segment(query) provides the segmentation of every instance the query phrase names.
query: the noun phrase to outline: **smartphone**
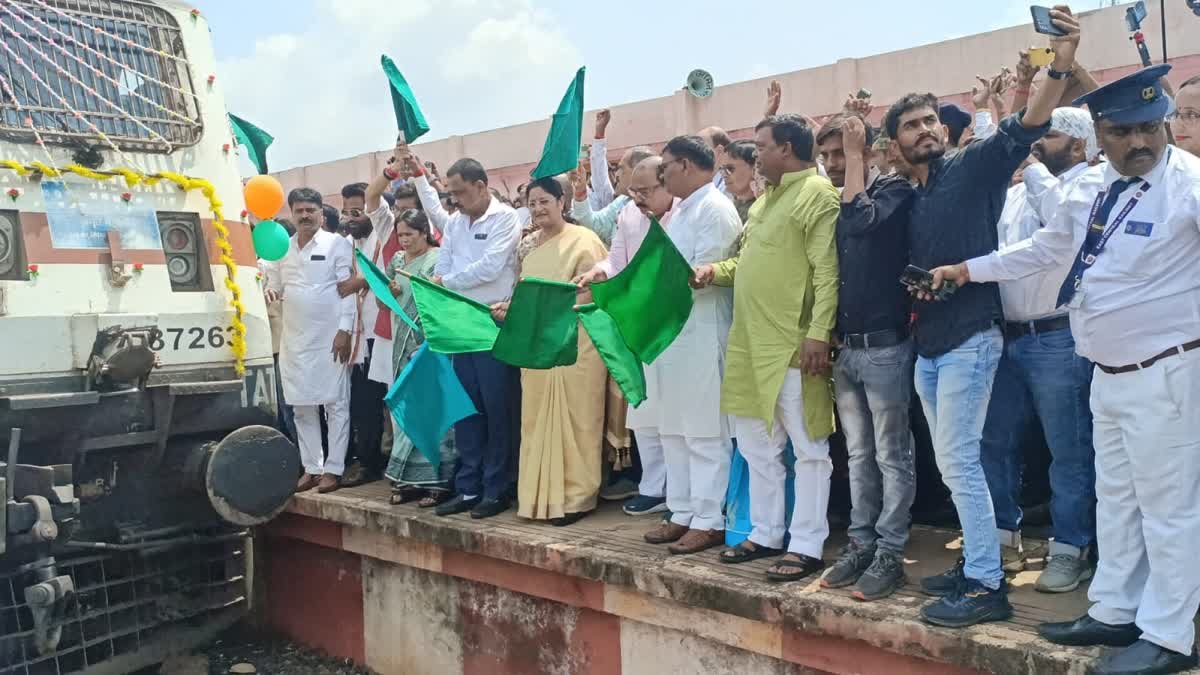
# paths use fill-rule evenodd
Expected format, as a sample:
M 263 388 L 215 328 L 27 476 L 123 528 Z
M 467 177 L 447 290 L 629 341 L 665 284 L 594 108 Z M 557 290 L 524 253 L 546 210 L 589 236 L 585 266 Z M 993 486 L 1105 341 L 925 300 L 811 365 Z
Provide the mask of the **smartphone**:
M 1048 66 L 1053 62 L 1054 56 L 1054 49 L 1043 47 L 1032 47 L 1028 50 L 1030 65 L 1039 68 Z
M 1035 31 L 1039 33 L 1054 36 L 1064 36 L 1068 34 L 1056 26 L 1051 20 L 1049 8 L 1040 6 L 1030 6 Z
M 956 285 L 951 281 L 943 280 L 942 286 L 935 291 L 932 287 L 933 277 L 931 272 L 909 264 L 903 272 L 899 281 L 906 286 L 918 288 L 922 291 L 933 295 L 940 300 L 947 300 L 956 290 Z
M 1135 32 L 1141 29 L 1141 25 L 1147 15 L 1147 11 L 1143 0 L 1140 0 L 1131 7 L 1127 8 L 1125 18 L 1129 32 Z

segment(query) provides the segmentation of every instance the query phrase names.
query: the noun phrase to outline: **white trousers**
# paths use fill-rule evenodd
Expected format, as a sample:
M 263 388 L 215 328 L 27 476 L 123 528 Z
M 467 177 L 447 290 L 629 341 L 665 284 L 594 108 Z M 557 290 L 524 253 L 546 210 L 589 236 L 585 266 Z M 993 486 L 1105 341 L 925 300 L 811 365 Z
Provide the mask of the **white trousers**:
M 332 403 L 324 404 L 326 422 L 328 430 L 328 459 L 324 457 L 320 424 L 320 406 L 294 406 L 294 419 L 302 463 L 306 473 L 318 476 L 326 472 L 340 477 L 343 473 L 350 432 L 350 422 L 349 401 L 348 397 Z
M 666 505 L 672 513 L 671 522 L 697 530 L 725 530 L 723 507 L 728 484 L 732 453 L 731 440 L 717 437 L 707 438 L 690 438 L 682 436 L 664 435 L 661 440 L 666 469 Z
M 639 486 L 639 494 L 643 496 L 662 498 L 666 495 L 667 469 L 664 457 L 662 440 L 656 429 L 647 427 L 633 430 L 636 439 L 638 452 L 642 469 L 642 476 Z
M 1091 391 L 1096 458 L 1097 532 L 1099 563 L 1088 597 L 1095 602 L 1089 612 L 1094 619 L 1108 624 L 1135 623 L 1143 632 L 1142 638 L 1174 652 L 1191 653 L 1195 637 L 1193 621 L 1200 606 L 1200 577 L 1195 567 L 1200 557 L 1200 352 L 1194 351 L 1164 359 L 1144 370 L 1112 376 L 1096 368 Z
M 787 371 L 776 406 L 774 429 L 769 433 L 765 420 L 736 416 L 735 427 L 740 451 L 747 462 L 749 471 L 750 516 L 753 527 L 748 539 L 761 546 L 780 549 L 784 542 L 786 503 L 786 466 L 783 460 L 787 442 L 791 438 L 795 457 L 794 505 L 790 527 L 786 530 L 790 535 L 788 551 L 821 559 L 825 541 L 829 534 L 827 514 L 832 469 L 828 440 L 811 441 L 806 429 L 802 396 L 802 371 L 792 368 Z

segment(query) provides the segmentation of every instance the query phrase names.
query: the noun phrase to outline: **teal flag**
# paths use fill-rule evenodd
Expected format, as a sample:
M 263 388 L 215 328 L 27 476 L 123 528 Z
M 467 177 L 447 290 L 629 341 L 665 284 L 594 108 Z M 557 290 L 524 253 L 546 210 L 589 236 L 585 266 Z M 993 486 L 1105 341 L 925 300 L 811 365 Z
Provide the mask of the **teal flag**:
M 574 310 L 577 288 L 572 284 L 532 277 L 521 279 L 514 291 L 506 317 L 493 346 L 492 355 L 504 363 L 525 369 L 546 369 L 574 364 L 577 360 L 578 321 Z
M 430 350 L 428 344 L 423 344 L 414 354 L 384 399 L 399 427 L 428 461 L 436 467 L 441 459 L 440 447 L 442 440 L 455 423 L 478 412 L 454 371 L 450 358 Z
M 386 55 L 381 55 L 381 64 L 389 82 L 389 87 L 398 129 L 404 133 L 406 142 L 411 143 L 429 131 L 429 127 L 418 105 L 414 94 L 403 76 L 396 67 L 393 61 Z
M 419 332 L 420 329 L 413 319 L 406 314 L 392 293 L 390 287 L 390 282 L 384 273 L 375 266 L 357 247 L 354 251 L 360 268 L 371 290 L 378 299 L 394 313 L 398 316 L 414 330 Z
M 565 93 L 553 117 L 550 131 L 546 139 L 540 161 L 530 176 L 535 179 L 562 174 L 576 168 L 579 163 L 580 144 L 583 126 L 584 100 L 584 84 L 585 68 L 581 66 Z
M 231 125 L 233 133 L 238 143 L 247 149 L 248 156 L 260 175 L 268 173 L 266 154 L 267 150 L 274 140 L 273 136 L 257 126 L 245 120 L 230 113 L 226 114 Z

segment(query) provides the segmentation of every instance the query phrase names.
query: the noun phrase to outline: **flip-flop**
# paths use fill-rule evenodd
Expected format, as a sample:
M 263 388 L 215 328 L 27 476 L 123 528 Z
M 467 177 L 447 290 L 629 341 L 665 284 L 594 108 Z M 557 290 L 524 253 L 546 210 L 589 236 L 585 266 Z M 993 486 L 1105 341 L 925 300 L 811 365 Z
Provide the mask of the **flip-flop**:
M 426 492 L 420 488 L 410 487 L 402 487 L 393 491 L 390 498 L 390 504 L 395 505 L 405 504 L 418 499 Z
M 751 543 L 747 541 L 734 547 L 729 548 L 722 552 L 719 557 L 719 562 L 727 564 L 738 564 L 742 563 L 779 555 L 783 553 L 782 549 L 771 548 Z M 750 543 L 753 548 L 747 548 L 746 543 Z
M 450 491 L 430 491 L 416 504 L 420 508 L 433 508 L 447 501 L 452 497 Z
M 822 568 L 809 568 L 803 561 L 789 559 L 785 557 L 776 562 L 773 566 L 766 571 L 767 578 L 772 581 L 793 581 L 803 579 L 812 575 L 819 571 Z M 791 572 L 783 571 L 788 569 L 795 570 Z

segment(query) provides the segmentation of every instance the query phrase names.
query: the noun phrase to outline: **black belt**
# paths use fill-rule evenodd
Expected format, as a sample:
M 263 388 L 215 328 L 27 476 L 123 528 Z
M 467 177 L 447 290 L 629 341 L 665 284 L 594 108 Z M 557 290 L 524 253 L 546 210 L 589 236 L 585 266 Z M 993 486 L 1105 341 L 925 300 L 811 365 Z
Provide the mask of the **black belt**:
M 1046 333 L 1070 328 L 1070 321 L 1068 316 L 1055 317 L 1026 322 L 1005 322 L 1002 327 L 1005 337 L 1015 339 L 1029 335 Z
M 889 329 L 870 333 L 852 334 L 840 334 L 839 339 L 841 346 L 855 349 L 872 348 L 883 348 L 897 345 L 908 339 L 909 335 L 906 329 L 895 330 Z
M 1200 348 L 1200 340 L 1195 340 L 1169 349 L 1143 362 L 1117 367 L 1106 366 L 1098 363 L 1095 365 L 1104 372 L 1112 375 L 1132 372 L 1143 369 L 1148 368 L 1163 359 L 1167 358 Z

